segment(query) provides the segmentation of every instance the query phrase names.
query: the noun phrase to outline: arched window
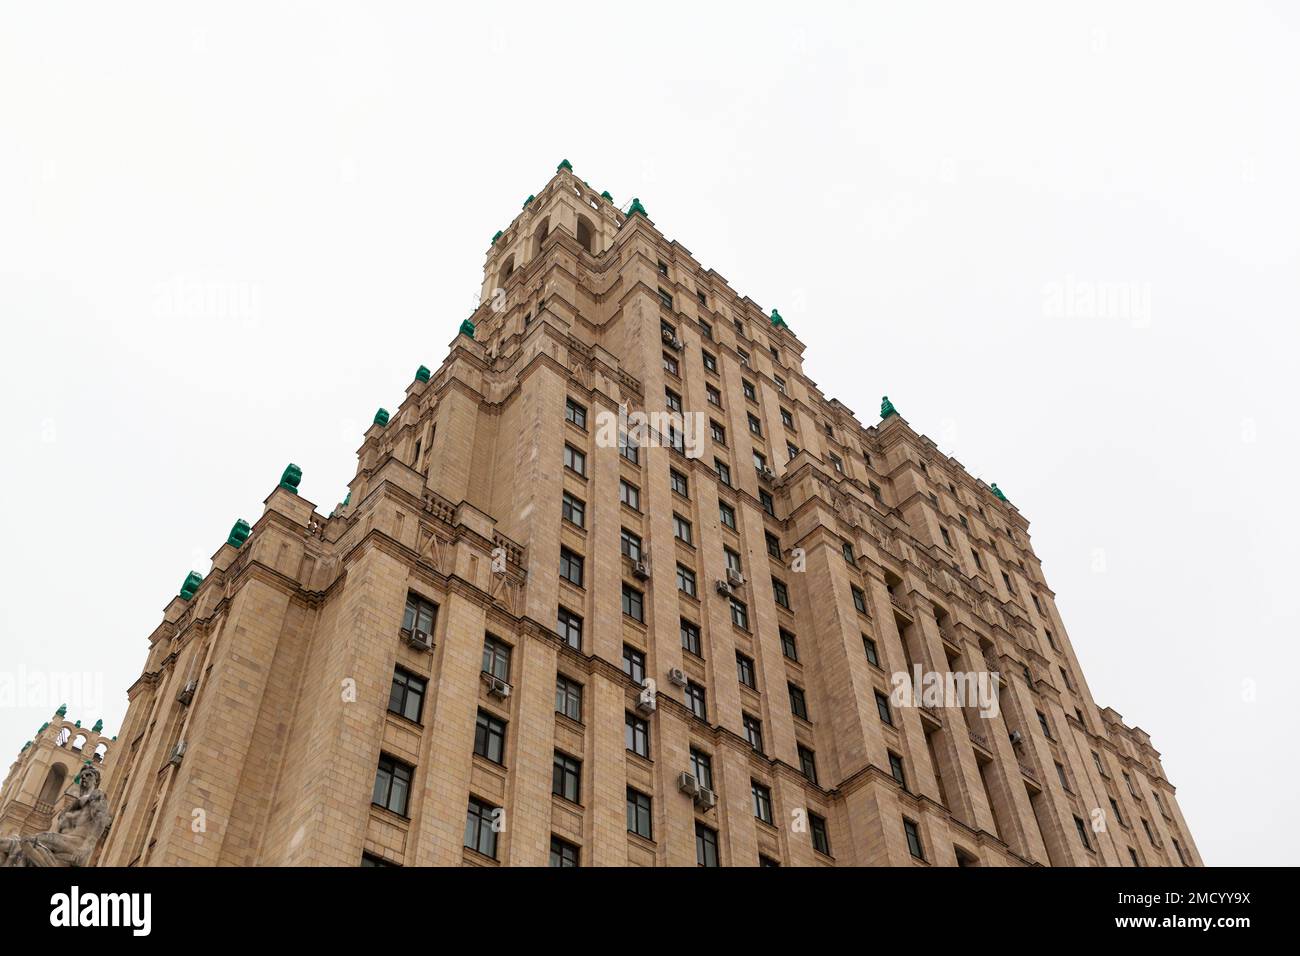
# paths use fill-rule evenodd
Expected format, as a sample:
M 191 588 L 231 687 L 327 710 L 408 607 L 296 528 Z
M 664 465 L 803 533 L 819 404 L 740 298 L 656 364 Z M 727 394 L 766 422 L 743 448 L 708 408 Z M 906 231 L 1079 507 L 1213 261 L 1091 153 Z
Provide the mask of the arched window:
M 515 267 L 513 253 L 504 262 L 498 274 L 497 288 L 504 288 L 507 281 L 513 273 Z
M 56 738 L 56 746 L 62 747 L 66 745 L 71 736 L 70 730 L 66 727 L 64 727 L 59 732 Z
M 93 760 L 96 762 L 102 762 L 106 756 L 108 748 L 107 743 L 101 742 L 96 747 L 93 754 Z
M 79 752 L 84 746 L 87 740 L 86 734 L 78 734 L 72 742 L 72 749 Z
M 38 798 L 39 802 L 49 804 L 55 803 L 62 794 L 67 776 L 67 767 L 61 763 L 56 763 L 50 767 Z
M 594 255 L 596 254 L 595 243 L 595 231 L 593 226 L 589 219 L 583 215 L 579 214 L 577 221 L 577 232 L 576 236 L 579 243 L 588 253 Z
M 541 250 L 544 241 L 549 232 L 549 216 L 540 222 L 534 233 L 531 254 L 530 258 L 536 256 Z

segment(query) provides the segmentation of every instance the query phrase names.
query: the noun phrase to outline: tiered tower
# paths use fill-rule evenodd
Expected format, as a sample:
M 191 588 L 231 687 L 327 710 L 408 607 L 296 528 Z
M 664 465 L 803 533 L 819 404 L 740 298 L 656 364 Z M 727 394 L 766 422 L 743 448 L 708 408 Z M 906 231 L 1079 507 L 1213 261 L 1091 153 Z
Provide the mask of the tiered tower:
M 103 734 L 103 721 L 98 719 L 91 729 L 82 728 L 80 720 L 69 721 L 65 703 L 41 726 L 32 739 L 24 744 L 0 788 L 0 836 L 24 835 L 47 831 L 64 804 L 64 797 L 75 793 L 74 782 L 82 766 L 89 763 L 102 769 L 116 739 Z
M 866 426 L 804 375 L 802 345 L 776 309 L 766 312 L 659 232 L 638 199 L 624 212 L 564 164 L 488 247 L 480 307 L 464 322 L 436 373 L 421 366 L 395 413 L 377 412 L 343 503 L 325 513 L 296 493 L 301 471 L 291 465 L 253 525 L 238 523 L 205 577 L 193 573 L 153 634 L 144 671 L 134 686 L 109 792 L 116 819 L 102 855 L 106 864 L 519 865 L 1195 865 L 1201 861 L 1148 736 L 1094 703 L 1017 508 L 911 427 L 887 399 L 879 423 Z M 914 707 L 891 697 L 895 673 L 1000 673 L 1000 708 L 990 717 L 966 700 Z M 619 411 L 676 414 L 645 429 Z

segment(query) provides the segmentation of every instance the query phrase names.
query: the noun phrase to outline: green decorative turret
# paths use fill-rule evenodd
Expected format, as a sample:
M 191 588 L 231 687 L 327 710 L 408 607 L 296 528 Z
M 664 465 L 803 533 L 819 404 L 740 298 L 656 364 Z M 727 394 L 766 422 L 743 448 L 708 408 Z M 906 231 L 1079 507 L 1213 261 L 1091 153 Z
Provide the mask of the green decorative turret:
M 81 727 L 81 723 L 80 719 L 79 719 L 74 722 L 74 727 L 79 728 Z
M 563 159 L 556 168 L 557 173 L 564 169 L 572 172 L 573 168 L 571 163 L 567 159 Z
M 56 716 L 61 718 L 66 717 L 67 710 L 68 706 L 65 702 L 56 710 Z
M 627 213 L 628 218 L 638 214 L 648 219 L 648 214 L 638 198 L 634 197 L 631 205 Z
M 184 600 L 188 601 L 192 598 L 202 583 L 203 579 L 202 575 L 195 571 L 191 571 L 187 576 L 179 592 L 179 597 Z
M 495 245 L 496 241 L 502 237 L 503 231 L 499 230 L 492 236 L 491 243 L 493 245 Z
M 465 335 L 472 339 L 475 339 L 475 324 L 468 318 L 461 323 L 458 334 Z
M 426 366 L 420 365 L 417 370 L 415 376 L 416 381 L 427 383 L 431 377 L 431 372 Z
M 41 725 L 41 726 L 38 730 L 37 734 L 38 736 L 46 730 L 50 726 L 50 722 L 47 721 Z
M 227 544 L 237 549 L 239 549 L 248 538 L 251 532 L 251 527 L 248 521 L 241 518 L 236 521 L 232 527 L 228 536 Z
M 604 199 L 612 203 L 614 201 L 612 195 L 608 191 L 604 191 L 599 195 Z
M 526 199 L 523 204 L 522 208 L 525 208 L 534 201 L 536 195 L 530 194 Z
M 284 471 L 280 480 L 279 487 L 284 489 L 294 494 L 298 494 L 297 489 L 302 477 L 302 471 L 300 467 L 295 464 L 290 463 Z
M 770 322 L 773 327 L 788 328 L 783 318 L 780 314 L 777 309 L 773 308 L 771 313 Z
M 995 497 L 1004 502 L 1008 502 L 1008 500 L 1004 493 L 999 489 L 996 483 L 992 483 L 990 487 L 992 492 Z
M 103 727 L 104 726 L 102 718 L 100 718 L 95 723 L 92 728 L 92 732 L 97 734 L 102 733 Z
M 887 396 L 882 396 L 881 408 L 880 413 L 882 420 L 892 415 L 898 414 L 894 406 Z
M 32 740 L 28 740 L 22 747 L 20 750 L 20 753 L 23 752 L 31 746 L 33 742 Z
M 390 418 L 389 412 L 382 407 L 377 410 L 372 423 L 384 428 L 388 423 Z

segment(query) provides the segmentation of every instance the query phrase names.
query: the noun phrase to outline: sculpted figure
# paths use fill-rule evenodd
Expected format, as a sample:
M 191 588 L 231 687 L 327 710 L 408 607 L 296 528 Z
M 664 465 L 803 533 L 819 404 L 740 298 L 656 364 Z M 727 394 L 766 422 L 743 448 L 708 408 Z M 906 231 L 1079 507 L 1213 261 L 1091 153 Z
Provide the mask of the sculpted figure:
M 54 830 L 20 837 L 0 838 L 0 866 L 63 867 L 83 866 L 87 864 L 101 836 L 112 821 L 105 794 L 100 788 L 100 771 L 88 763 L 79 774 L 79 792 L 73 804 L 58 814 Z

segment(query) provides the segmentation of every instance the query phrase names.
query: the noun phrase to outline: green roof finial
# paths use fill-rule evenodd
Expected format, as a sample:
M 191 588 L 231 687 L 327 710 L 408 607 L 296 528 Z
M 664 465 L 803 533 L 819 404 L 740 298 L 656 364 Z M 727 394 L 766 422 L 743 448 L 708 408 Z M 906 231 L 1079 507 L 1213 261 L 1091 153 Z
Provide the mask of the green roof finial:
M 473 340 L 475 337 L 475 324 L 468 318 L 461 323 L 458 334 L 465 335 Z
M 569 160 L 563 159 L 556 168 L 557 173 L 562 170 L 567 170 L 572 172 L 573 168 Z
M 81 723 L 80 719 L 77 719 L 74 723 L 75 728 L 79 728 L 81 727 Z
M 614 201 L 612 196 L 608 191 L 604 191 L 599 195 L 604 199 L 612 203 Z
M 37 734 L 38 736 L 46 730 L 50 726 L 50 722 L 47 721 L 41 725 L 41 726 L 38 730 Z
M 492 237 L 491 241 L 491 245 L 495 245 L 498 239 L 502 237 L 504 231 L 498 230 Z
M 20 750 L 20 753 L 23 752 L 31 746 L 33 742 L 32 740 L 28 740 L 22 747 Z
M 771 312 L 770 322 L 773 327 L 788 328 L 783 318 L 777 309 L 773 308 Z
M 347 506 L 350 504 L 351 494 L 350 490 L 345 496 L 342 503 L 343 506 Z
M 239 549 L 248 538 L 251 532 L 251 527 L 248 521 L 241 518 L 236 521 L 232 527 L 228 536 L 227 544 L 237 549 Z
M 426 366 L 420 365 L 415 374 L 416 381 L 428 383 L 431 377 L 431 372 Z
M 627 213 L 628 218 L 638 214 L 648 219 L 648 214 L 638 198 L 634 197 L 631 205 Z
M 197 572 L 192 570 L 187 576 L 179 592 L 179 597 L 185 601 L 189 601 L 197 591 L 203 581 L 203 576 Z
M 523 204 L 521 208 L 525 208 L 534 201 L 536 195 L 530 194 L 526 199 Z
M 881 408 L 880 413 L 882 420 L 892 415 L 898 414 L 894 406 L 887 396 L 882 396 Z
M 56 710 L 56 716 L 61 718 L 66 717 L 68 706 L 65 702 Z
M 296 495 L 302 476 L 302 471 L 300 467 L 295 464 L 290 463 L 285 469 L 280 480 L 279 487 Z
M 97 734 L 102 733 L 103 728 L 104 724 L 102 718 L 100 718 L 95 723 L 92 728 L 92 732 Z
M 1007 498 L 1003 492 L 998 487 L 996 483 L 992 483 L 990 487 L 993 495 L 1001 501 L 1009 503 Z
M 388 423 L 390 418 L 389 412 L 382 407 L 377 410 L 372 423 L 384 428 Z

